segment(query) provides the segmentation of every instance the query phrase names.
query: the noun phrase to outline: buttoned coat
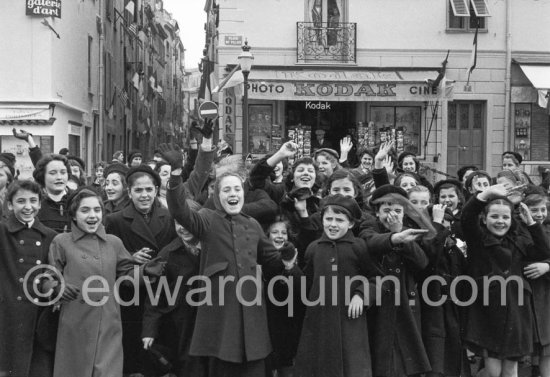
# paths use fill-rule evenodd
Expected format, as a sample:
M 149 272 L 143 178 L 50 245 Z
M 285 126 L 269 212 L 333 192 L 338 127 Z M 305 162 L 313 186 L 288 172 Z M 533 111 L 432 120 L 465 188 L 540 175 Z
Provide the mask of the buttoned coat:
M 132 257 L 124 247 L 121 240 L 115 236 L 106 233 L 102 225 L 95 234 L 85 233 L 73 223 L 72 232 L 60 234 L 54 239 L 50 247 L 49 262 L 61 271 L 66 282 L 75 285 L 81 292 L 76 300 L 62 303 L 59 322 L 55 360 L 54 377 L 105 377 L 122 376 L 123 357 L 122 348 L 122 332 L 119 306 L 114 297 L 115 280 L 122 275 L 134 276 L 136 281 L 141 280 L 142 272 L 134 263 Z M 107 288 L 108 292 L 89 292 L 87 301 L 97 303 L 92 306 L 84 300 L 83 284 L 86 279 L 93 276 L 102 277 L 106 283 L 106 287 L 97 278 L 88 285 L 92 288 Z
M 310 244 L 306 251 L 304 272 L 308 283 L 308 301 L 313 302 L 323 299 L 324 304 L 307 306 L 296 361 L 295 377 L 330 377 L 368 377 L 372 375 L 370 350 L 365 307 L 362 315 L 354 319 L 348 317 L 348 303 L 355 294 L 360 295 L 368 306 L 368 299 L 373 296 L 370 292 L 375 293 L 374 285 L 366 284 L 366 276 L 373 267 L 368 254 L 365 242 L 361 239 L 354 237 L 351 230 L 345 236 L 337 240 L 331 240 L 324 234 L 317 240 Z M 334 296 L 337 300 L 336 305 L 332 302 Z M 362 276 L 364 281 L 358 280 Z
M 172 176 L 170 181 L 167 198 L 170 211 L 177 221 L 200 240 L 202 248 L 200 258 L 200 274 L 209 279 L 204 288 L 209 292 L 193 300 L 202 304 L 198 306 L 196 323 L 191 343 L 190 354 L 196 356 L 208 356 L 235 363 L 243 363 L 264 359 L 271 351 L 263 293 L 260 265 L 267 278 L 283 271 L 283 265 L 279 253 L 265 236 L 258 222 L 245 214 L 229 215 L 219 208 L 219 201 L 214 210 L 204 208 L 197 212 L 191 211 L 183 195 L 178 195 L 181 178 Z M 243 301 L 239 301 L 237 294 L 237 282 L 242 278 L 255 280 L 255 282 L 241 280 L 242 286 L 240 290 Z M 243 305 L 244 300 L 250 302 L 257 299 L 261 302 L 257 305 Z M 220 195 L 216 190 L 214 196 Z M 223 279 L 227 281 L 224 286 Z
M 522 270 L 527 263 L 544 260 L 550 258 L 550 252 L 542 226 L 538 223 L 528 227 L 513 224 L 505 237 L 497 238 L 479 223 L 479 215 L 487 204 L 472 196 L 463 209 L 461 222 L 468 247 L 469 273 L 477 282 L 478 294 L 475 301 L 467 309 L 464 341 L 473 351 L 487 350 L 492 357 L 501 358 L 519 358 L 532 352 L 534 338 L 533 331 L 532 291 L 530 284 L 525 278 Z M 520 281 L 523 289 L 520 294 L 517 283 L 506 284 L 503 296 L 498 282 L 484 283 L 484 278 L 514 278 Z M 520 295 L 522 295 L 525 304 L 520 305 Z M 505 304 L 501 304 L 501 295 L 506 299 Z
M 35 333 L 38 317 L 43 308 L 35 304 L 24 292 L 23 283 L 27 283 L 28 292 L 33 292 L 32 288 L 33 278 L 37 273 L 24 280 L 27 273 L 31 268 L 47 263 L 49 247 L 51 242 L 57 233 L 51 229 L 46 227 L 36 218 L 31 228 L 20 222 L 11 214 L 5 222 L 0 223 L 0 375 L 13 376 L 51 376 L 51 370 L 40 369 L 41 365 L 53 365 L 53 355 L 47 355 L 35 338 Z M 34 294 L 32 300 L 38 297 Z
M 392 283 L 382 285 L 380 301 L 368 312 L 369 326 L 373 348 L 373 375 L 378 376 L 393 376 L 395 372 L 401 370 L 406 376 L 430 371 L 431 367 L 426 353 L 421 334 L 420 304 L 417 283 L 417 275 L 427 267 L 428 259 L 423 249 L 415 241 L 395 247 L 389 242 L 392 234 L 379 220 L 368 219 L 361 224 L 360 236 L 366 241 L 368 250 L 371 258 L 376 267 L 376 274 L 381 277 L 386 276 L 399 280 L 399 288 Z M 398 299 L 399 305 L 395 305 L 396 295 L 399 295 Z
M 175 229 L 174 222 L 167 209 L 163 208 L 154 201 L 150 222 L 146 223 L 143 217 L 136 209 L 133 203 L 129 203 L 123 210 L 112 214 L 105 218 L 105 228 L 107 233 L 115 235 L 121 239 L 126 249 L 132 254 L 145 247 L 154 250 L 150 257 L 155 258 L 161 249 L 174 240 L 177 236 Z M 124 336 L 123 340 L 125 356 L 124 369 L 125 373 L 139 373 L 143 371 L 144 354 L 141 338 L 141 333 L 143 310 L 143 304 L 145 300 L 145 292 L 141 290 L 139 299 L 140 305 L 126 306 L 122 307 L 122 316 Z M 126 301 L 131 300 L 134 294 L 132 288 L 121 287 L 121 297 Z
M 550 311 L 550 272 L 547 272 L 546 274 L 536 279 L 529 280 L 531 284 L 533 293 L 533 303 L 537 333 L 536 343 L 540 343 L 542 346 L 546 346 L 550 345 L 550 319 L 549 315 Z M 543 224 L 544 232 L 548 240 L 550 240 L 550 222 L 546 222 Z M 543 262 L 550 264 L 550 259 Z

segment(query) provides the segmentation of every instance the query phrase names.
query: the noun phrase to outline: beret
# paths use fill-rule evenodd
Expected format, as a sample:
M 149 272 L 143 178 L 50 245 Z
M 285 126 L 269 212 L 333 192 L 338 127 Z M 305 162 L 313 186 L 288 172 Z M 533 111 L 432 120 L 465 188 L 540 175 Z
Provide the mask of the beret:
M 449 184 L 455 186 L 459 191 L 462 190 L 462 183 L 459 181 L 455 179 L 445 179 L 447 180 L 443 180 L 439 181 L 435 184 L 433 192 L 436 194 L 434 195 L 438 195 L 441 188 L 444 184 Z
M 85 165 L 84 161 L 80 158 L 76 156 L 72 156 L 68 155 L 70 156 L 66 156 L 69 162 L 70 161 L 72 160 L 78 163 L 83 170 L 85 169 Z
M 408 200 L 408 196 L 406 191 L 400 187 L 395 186 L 390 184 L 385 184 L 376 189 L 372 194 L 370 201 L 372 202 L 388 194 L 392 193 L 401 195 Z
M 314 157 L 317 158 L 318 154 L 322 152 L 323 152 L 327 153 L 331 155 L 337 160 L 339 159 L 339 155 L 337 151 L 333 149 L 329 148 L 323 148 L 316 150 L 314 153 Z
M 490 175 L 485 171 L 481 170 L 477 170 L 468 177 L 465 183 L 465 186 L 466 188 L 470 188 L 475 177 L 481 177 L 479 176 L 486 177 L 488 180 L 490 185 L 492 179 Z
M 128 158 L 128 162 L 130 165 L 134 157 L 143 157 L 142 153 L 138 150 L 134 150 L 130 152 Z
M 0 153 L 0 161 L 4 163 L 9 170 L 10 170 L 12 177 L 15 176 L 15 156 L 11 153 L 8 152 L 4 153 Z
M 468 170 L 472 170 L 476 171 L 480 169 L 476 166 L 472 165 L 466 165 L 468 166 L 464 166 L 457 170 L 457 174 L 459 182 L 460 181 L 462 181 L 465 174 Z
M 149 175 L 153 178 L 154 181 L 156 186 L 160 187 L 161 185 L 161 180 L 159 174 L 153 170 L 150 166 L 146 165 L 141 165 L 139 166 L 133 167 L 128 170 L 126 174 L 126 181 L 128 182 L 130 177 L 134 174 L 137 173 L 145 173 Z
M 513 155 L 516 160 L 517 160 L 519 164 L 521 164 L 523 160 L 523 157 L 518 153 L 514 151 L 507 151 L 502 154 L 503 159 L 507 155 Z
M 321 204 L 323 209 L 329 206 L 338 206 L 343 208 L 347 210 L 354 218 L 350 220 L 359 220 L 362 216 L 362 212 L 358 204 L 355 199 L 338 194 L 334 195 L 331 195 L 324 198 Z
M 357 155 L 358 158 L 363 158 L 361 157 L 365 154 L 367 154 L 373 158 L 374 161 L 375 155 L 373 151 L 366 148 L 362 148 L 358 150 Z
M 104 170 L 104 177 L 106 177 L 110 174 L 114 172 L 118 173 L 122 176 L 125 177 L 129 169 L 127 166 L 121 163 L 116 162 L 116 163 L 109 164 Z
M 414 158 L 415 159 L 415 163 L 417 164 L 416 159 L 417 158 L 416 154 L 415 154 L 411 152 L 402 152 L 398 157 L 398 166 L 401 166 L 404 159 L 406 157 L 410 156 Z

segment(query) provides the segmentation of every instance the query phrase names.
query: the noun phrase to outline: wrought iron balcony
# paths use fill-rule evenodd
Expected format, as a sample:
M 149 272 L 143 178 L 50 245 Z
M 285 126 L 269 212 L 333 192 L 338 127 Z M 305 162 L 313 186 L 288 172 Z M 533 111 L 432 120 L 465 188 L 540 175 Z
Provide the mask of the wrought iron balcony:
M 302 63 L 330 62 L 345 63 L 356 63 L 356 23 L 337 23 L 315 22 L 297 22 L 297 62 Z

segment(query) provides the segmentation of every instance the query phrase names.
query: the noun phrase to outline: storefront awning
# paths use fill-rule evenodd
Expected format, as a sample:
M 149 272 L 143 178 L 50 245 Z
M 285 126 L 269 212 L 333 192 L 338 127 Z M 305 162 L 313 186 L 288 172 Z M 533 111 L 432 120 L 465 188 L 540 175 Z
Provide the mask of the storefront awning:
M 286 70 L 252 70 L 249 75 L 249 98 L 267 100 L 318 101 L 424 101 L 448 98 L 452 95 L 449 85 L 446 89 L 430 87 L 425 80 L 435 80 L 438 75 L 438 70 L 402 70 L 380 71 L 372 70 L 351 71 L 335 70 L 331 71 L 317 70 L 292 71 Z
M 529 65 L 519 64 L 522 70 L 529 80 L 535 89 L 542 90 L 550 90 L 550 65 Z

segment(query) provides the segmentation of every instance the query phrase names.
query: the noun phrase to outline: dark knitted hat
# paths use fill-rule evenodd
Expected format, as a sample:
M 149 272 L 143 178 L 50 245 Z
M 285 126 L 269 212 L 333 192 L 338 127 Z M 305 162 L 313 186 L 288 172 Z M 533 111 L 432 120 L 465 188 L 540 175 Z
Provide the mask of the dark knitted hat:
M 371 197 L 370 201 L 372 202 L 388 194 L 398 194 L 408 199 L 408 196 L 406 191 L 400 187 L 395 186 L 390 184 L 386 184 L 382 186 L 381 186 L 374 191 Z
M 128 163 L 130 166 L 132 162 L 135 157 L 139 157 L 143 158 L 143 157 L 142 153 L 138 150 L 134 150 L 130 152 L 128 158 Z
M 331 195 L 324 198 L 321 204 L 323 210 L 328 206 L 336 206 L 341 207 L 347 210 L 351 214 L 353 218 L 349 220 L 358 220 L 361 218 L 362 214 L 361 210 L 358 204 L 355 199 L 338 194 L 334 195 Z
M 513 156 L 518 162 L 520 164 L 522 163 L 523 159 L 523 157 L 518 153 L 514 151 L 507 151 L 502 154 L 502 158 L 509 157 Z
M 414 170 L 418 170 L 418 163 L 416 154 L 415 154 L 411 152 L 402 152 L 398 157 L 398 166 L 402 168 L 402 165 L 404 158 L 409 156 L 413 157 L 414 161 L 415 161 L 416 169 Z
M 464 166 L 457 170 L 457 172 L 458 180 L 462 182 L 464 176 L 468 170 L 478 171 L 479 169 L 479 168 L 473 165 L 466 165 L 468 166 Z
M 15 157 L 16 156 L 11 153 L 8 152 L 4 153 L 0 153 L 0 161 L 3 162 L 10 171 L 13 178 L 15 175 Z
M 130 168 L 127 172 L 126 175 L 126 181 L 129 182 L 130 177 L 134 174 L 139 172 L 148 174 L 152 177 L 154 181 L 156 186 L 160 187 L 161 185 L 161 180 L 159 174 L 153 170 L 150 166 L 146 165 L 141 165 L 139 166 Z
M 80 158 L 76 156 L 67 156 L 68 161 L 70 162 L 71 160 L 77 162 L 82 169 L 85 170 L 85 165 L 84 161 Z
M 129 169 L 127 166 L 121 163 L 112 163 L 105 168 L 104 173 L 104 177 L 106 177 L 110 174 L 114 172 L 118 173 L 123 177 L 125 177 Z
M 441 188 L 444 184 L 454 185 L 459 193 L 462 189 L 462 183 L 459 181 L 455 179 L 445 179 L 447 180 L 442 180 L 437 182 L 434 187 L 434 193 L 436 196 L 439 195 L 439 192 Z

